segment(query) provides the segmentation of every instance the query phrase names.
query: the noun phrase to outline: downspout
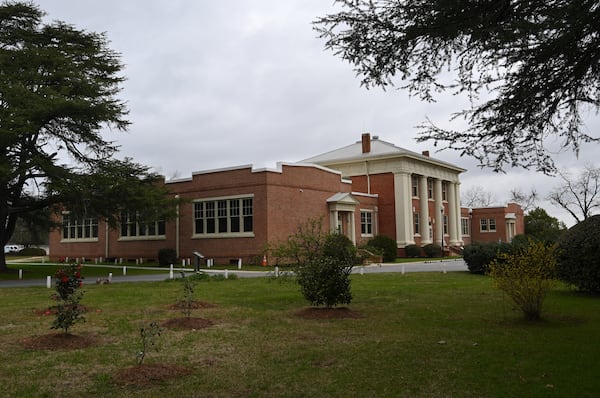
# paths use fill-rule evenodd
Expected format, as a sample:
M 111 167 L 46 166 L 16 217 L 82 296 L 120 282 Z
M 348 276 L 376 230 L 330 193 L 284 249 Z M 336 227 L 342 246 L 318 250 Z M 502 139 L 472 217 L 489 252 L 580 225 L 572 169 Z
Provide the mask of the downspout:
M 104 255 L 105 261 L 109 256 L 109 226 L 107 221 L 105 219 L 105 257 Z
M 365 165 L 367 181 L 367 193 L 370 194 L 371 194 L 370 174 L 369 171 L 369 165 L 368 161 L 365 161 Z
M 177 199 L 176 210 L 176 237 L 175 235 L 176 243 L 175 241 L 176 249 L 176 256 L 179 260 L 180 254 L 180 209 L 179 198 L 180 198 L 179 194 L 175 194 L 175 199 Z

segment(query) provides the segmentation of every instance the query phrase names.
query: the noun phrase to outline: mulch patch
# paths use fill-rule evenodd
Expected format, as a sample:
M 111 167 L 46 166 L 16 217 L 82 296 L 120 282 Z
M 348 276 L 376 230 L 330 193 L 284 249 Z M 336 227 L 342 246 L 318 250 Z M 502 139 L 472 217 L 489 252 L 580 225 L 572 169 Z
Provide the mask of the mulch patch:
M 198 309 L 215 308 L 216 306 L 215 304 L 203 301 L 192 301 L 190 304 L 190 309 Z M 174 310 L 183 310 L 187 308 L 187 303 L 183 302 L 179 302 L 168 306 L 170 307 L 167 308 Z
M 131 367 L 117 371 L 113 376 L 113 381 L 118 385 L 143 387 L 144 386 L 148 386 L 191 374 L 193 369 L 184 366 L 173 364 L 142 364 L 142 365 Z
M 355 319 L 362 318 L 361 314 L 346 307 L 323 308 L 321 307 L 309 307 L 296 312 L 295 313 L 296 316 L 305 319 L 321 320 L 334 319 Z
M 84 336 L 61 333 L 54 333 L 28 338 L 22 339 L 21 343 L 25 348 L 30 349 L 53 350 L 74 350 L 98 345 L 99 341 L 97 338 L 89 336 Z
M 184 317 L 180 318 L 176 318 L 170 319 L 163 323 L 162 326 L 173 330 L 195 330 L 207 328 L 213 325 L 214 323 L 208 319 L 192 317 Z

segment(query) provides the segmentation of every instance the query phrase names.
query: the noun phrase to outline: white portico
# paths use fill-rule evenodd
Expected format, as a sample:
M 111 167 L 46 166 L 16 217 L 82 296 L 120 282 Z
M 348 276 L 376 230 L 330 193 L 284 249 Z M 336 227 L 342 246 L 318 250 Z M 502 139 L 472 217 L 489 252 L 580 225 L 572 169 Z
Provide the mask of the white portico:
M 303 163 L 315 163 L 341 172 L 344 178 L 349 178 L 370 194 L 378 194 L 383 202 L 389 201 L 389 215 L 384 211 L 380 213 L 380 230 L 394 231 L 398 248 L 403 248 L 407 245 L 418 243 L 422 246 L 433 243 L 443 246 L 462 246 L 461 228 L 460 185 L 459 175 L 466 170 L 457 166 L 431 158 L 427 152 L 420 154 L 401 148 L 364 133 L 361 140 L 351 145 L 304 160 Z

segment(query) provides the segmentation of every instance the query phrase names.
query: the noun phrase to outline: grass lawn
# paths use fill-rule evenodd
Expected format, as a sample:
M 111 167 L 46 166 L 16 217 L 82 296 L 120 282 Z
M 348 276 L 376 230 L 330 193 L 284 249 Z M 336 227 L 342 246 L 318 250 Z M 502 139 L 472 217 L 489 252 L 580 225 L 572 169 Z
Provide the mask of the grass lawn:
M 150 263 L 139 265 L 132 263 L 117 264 L 109 263 L 97 265 L 89 262 L 84 264 L 84 268 L 86 269 L 85 276 L 89 278 L 107 277 L 110 272 L 114 275 L 123 275 L 123 266 L 126 266 L 127 275 L 135 275 L 157 273 L 168 273 L 169 267 L 161 267 L 154 263 Z M 44 279 L 48 276 L 53 276 L 58 268 L 63 266 L 55 263 L 49 263 L 47 259 L 43 264 L 41 260 L 34 262 L 14 262 L 7 264 L 10 272 L 6 273 L 0 273 L 0 281 L 5 280 L 19 280 L 19 270 L 22 270 L 22 276 L 24 280 L 40 279 Z M 269 271 L 273 272 L 274 267 L 265 267 L 253 265 L 243 265 L 241 270 L 248 271 Z M 223 270 L 227 269 L 233 271 L 238 269 L 238 265 L 218 265 L 210 268 L 213 270 Z M 20 260 L 20 257 L 9 257 L 8 261 Z M 194 270 L 194 265 L 185 267 L 189 270 Z M 174 264 L 174 268 L 180 268 L 181 264 Z M 207 266 L 202 266 L 201 269 L 206 270 Z
M 119 386 L 113 382 L 116 371 L 135 365 L 135 354 L 139 347 L 140 325 L 150 321 L 163 322 L 183 315 L 168 307 L 183 295 L 182 282 L 159 282 L 85 286 L 86 323 L 77 324 L 72 331 L 76 335 L 96 338 L 98 343 L 91 348 L 53 351 L 23 348 L 21 340 L 54 332 L 50 328 L 53 318 L 40 313 L 53 302 L 48 298 L 52 291 L 41 287 L 0 289 L 0 386 L 0 395 L 9 397 L 78 397 L 82 396 L 181 397 L 211 396 L 218 397 L 518 397 L 592 397 L 600 391 L 600 297 L 584 296 L 561 287 L 551 292 L 546 300 L 544 321 L 532 323 L 523 322 L 502 293 L 494 289 L 489 278 L 454 272 L 449 274 L 432 273 L 353 275 L 352 287 L 354 299 L 349 308 L 361 316 L 354 319 L 309 320 L 296 316 L 296 312 L 307 306 L 294 283 L 282 283 L 265 278 L 198 282 L 194 298 L 217 305 L 212 308 L 194 310 L 193 316 L 212 320 L 213 326 L 205 329 L 185 331 L 166 330 L 159 338 L 160 351 L 149 353 L 144 363 L 166 363 L 187 366 L 193 369 L 190 375 L 144 387 Z

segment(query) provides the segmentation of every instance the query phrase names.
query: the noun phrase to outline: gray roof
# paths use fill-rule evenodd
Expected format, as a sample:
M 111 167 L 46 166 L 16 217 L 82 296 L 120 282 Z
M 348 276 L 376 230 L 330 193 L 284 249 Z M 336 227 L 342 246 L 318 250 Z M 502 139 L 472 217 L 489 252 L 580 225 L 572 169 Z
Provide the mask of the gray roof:
M 432 158 L 397 146 L 391 143 L 381 140 L 376 136 L 371 138 L 370 147 L 370 152 L 366 153 L 362 153 L 362 141 L 358 141 L 350 145 L 333 150 L 313 157 L 302 160 L 298 163 L 309 163 L 324 164 L 324 165 L 349 161 L 364 160 L 379 158 L 405 156 L 441 165 L 465 172 L 466 170 L 455 165 Z

